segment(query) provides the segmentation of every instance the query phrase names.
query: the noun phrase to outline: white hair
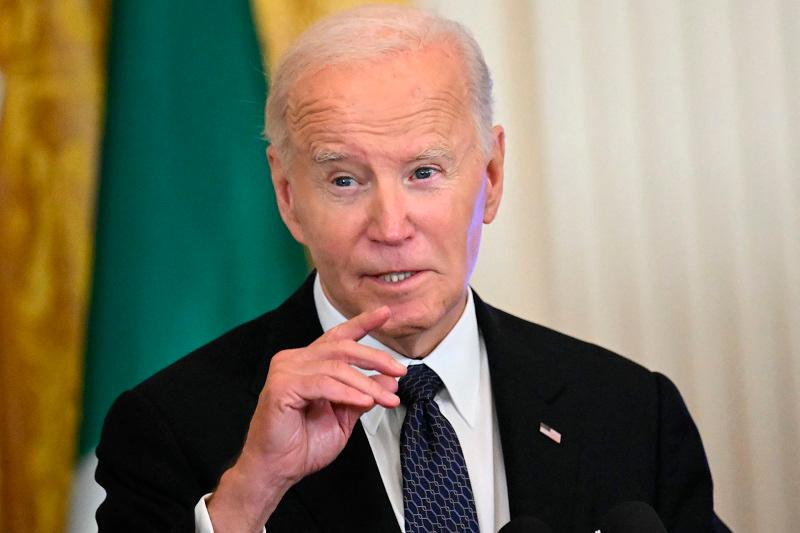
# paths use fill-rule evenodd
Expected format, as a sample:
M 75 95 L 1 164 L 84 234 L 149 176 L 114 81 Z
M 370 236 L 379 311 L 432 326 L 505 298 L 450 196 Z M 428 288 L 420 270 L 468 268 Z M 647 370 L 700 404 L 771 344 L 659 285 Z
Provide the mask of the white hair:
M 393 5 L 371 5 L 340 12 L 322 19 L 310 27 L 293 43 L 280 60 L 273 77 L 266 105 L 264 135 L 280 153 L 289 155 L 289 134 L 286 121 L 289 93 L 301 77 L 335 64 L 376 61 L 391 55 L 412 50 L 421 50 L 430 45 L 449 44 L 462 59 L 467 92 L 471 105 L 471 115 L 484 153 L 488 153 L 492 145 L 492 80 L 480 47 L 467 29 L 459 23 L 417 8 Z

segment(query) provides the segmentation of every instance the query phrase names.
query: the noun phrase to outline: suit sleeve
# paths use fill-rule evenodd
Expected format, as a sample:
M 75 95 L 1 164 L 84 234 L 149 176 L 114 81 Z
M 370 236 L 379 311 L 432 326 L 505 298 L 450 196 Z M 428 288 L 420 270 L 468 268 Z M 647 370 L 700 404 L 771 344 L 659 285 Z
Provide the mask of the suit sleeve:
M 100 533 L 124 531 L 195 532 L 195 509 L 202 497 L 213 488 L 199 482 L 195 469 L 177 443 L 171 425 L 155 404 L 136 389 L 125 393 L 115 402 L 106 418 L 100 442 L 97 449 L 98 465 L 95 476 L 97 481 L 106 491 L 106 498 L 97 511 L 96 517 Z M 270 518 L 266 527 L 267 533 L 290 532 L 319 532 L 319 527 L 290 489 Z
M 106 419 L 97 451 L 98 465 L 95 476 L 97 481 L 106 491 L 106 498 L 99 508 L 96 515 L 99 531 L 151 531 L 194 532 L 194 508 L 203 493 L 186 458 L 181 452 L 166 421 L 155 405 L 139 392 L 130 391 L 123 394 L 113 405 Z
M 666 376 L 656 373 L 659 403 L 659 463 L 656 508 L 668 531 L 675 533 L 716 532 L 726 532 L 730 531 L 715 514 L 713 508 L 713 485 L 706 456 L 699 433 L 677 388 Z

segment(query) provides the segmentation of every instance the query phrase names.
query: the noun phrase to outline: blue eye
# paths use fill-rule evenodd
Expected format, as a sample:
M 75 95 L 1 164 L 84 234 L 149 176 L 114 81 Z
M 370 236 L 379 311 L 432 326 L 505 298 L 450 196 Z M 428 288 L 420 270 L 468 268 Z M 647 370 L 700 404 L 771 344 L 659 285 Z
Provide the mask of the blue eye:
M 355 179 L 351 177 L 347 176 L 342 176 L 334 178 L 333 182 L 336 187 L 349 187 L 355 184 Z
M 425 180 L 430 178 L 438 171 L 431 167 L 420 167 L 414 171 L 414 178 L 418 180 Z

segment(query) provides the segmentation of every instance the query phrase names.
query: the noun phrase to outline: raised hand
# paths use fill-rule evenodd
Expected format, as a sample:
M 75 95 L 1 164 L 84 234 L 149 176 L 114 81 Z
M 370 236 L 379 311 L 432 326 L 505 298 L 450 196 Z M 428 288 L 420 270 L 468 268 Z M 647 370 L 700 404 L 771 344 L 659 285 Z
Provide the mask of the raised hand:
M 389 408 L 399 406 L 396 378 L 406 373 L 405 367 L 395 361 L 385 352 L 361 345 L 357 341 L 386 322 L 392 313 L 386 306 L 361 314 L 327 332 L 307 347 L 282 351 L 273 357 L 266 382 L 261 392 L 241 455 L 234 466 L 224 473 L 218 486 L 207 505 L 216 533 L 227 531 L 259 531 L 288 488 L 305 476 L 326 466 L 342 451 L 360 415 L 377 404 Z M 352 366 L 377 371 L 376 375 L 368 377 Z

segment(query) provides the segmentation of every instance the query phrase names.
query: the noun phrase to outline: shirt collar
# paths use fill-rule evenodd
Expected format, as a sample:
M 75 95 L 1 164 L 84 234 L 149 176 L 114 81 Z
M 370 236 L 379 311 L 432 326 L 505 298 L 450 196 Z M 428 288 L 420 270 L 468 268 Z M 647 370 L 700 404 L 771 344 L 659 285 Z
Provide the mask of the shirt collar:
M 458 321 L 448 334 L 430 354 L 421 360 L 410 359 L 387 347 L 375 339 L 368 335 L 361 339 L 360 343 L 386 352 L 398 361 L 406 366 L 423 362 L 436 372 L 442 380 L 444 387 L 437 397 L 444 400 L 447 395 L 463 419 L 472 427 L 476 420 L 479 400 L 480 366 L 480 342 L 472 292 L 468 290 L 468 297 L 464 311 Z M 324 332 L 348 320 L 332 305 L 323 291 L 318 273 L 314 282 L 314 299 L 319 320 Z M 382 407 L 377 406 L 360 417 L 365 428 L 371 435 L 375 432 L 386 410 Z M 362 370 L 366 375 L 375 372 Z

